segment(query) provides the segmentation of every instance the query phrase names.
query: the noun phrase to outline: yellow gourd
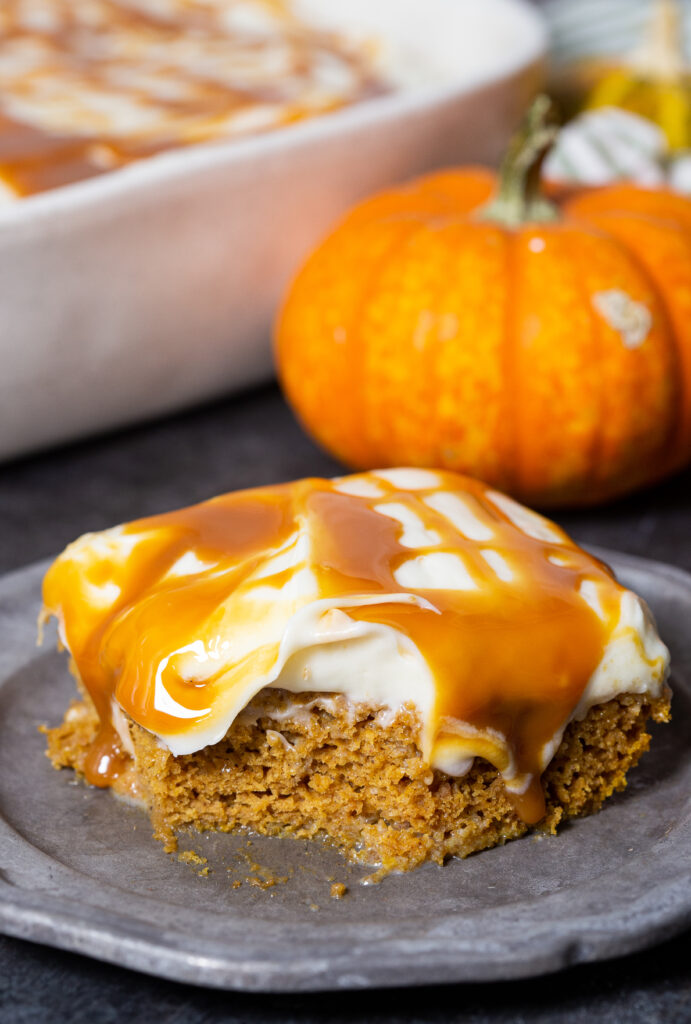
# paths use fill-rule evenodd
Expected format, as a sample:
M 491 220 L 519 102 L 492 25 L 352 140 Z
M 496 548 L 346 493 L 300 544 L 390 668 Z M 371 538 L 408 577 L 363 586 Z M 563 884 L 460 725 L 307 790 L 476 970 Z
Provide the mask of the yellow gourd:
M 657 124 L 665 134 L 671 150 L 691 148 L 691 76 L 683 54 L 682 28 L 678 0 L 656 0 L 654 13 L 648 37 L 642 49 L 632 55 L 626 65 L 612 69 L 601 78 L 587 98 L 583 108 L 618 107 L 643 116 Z

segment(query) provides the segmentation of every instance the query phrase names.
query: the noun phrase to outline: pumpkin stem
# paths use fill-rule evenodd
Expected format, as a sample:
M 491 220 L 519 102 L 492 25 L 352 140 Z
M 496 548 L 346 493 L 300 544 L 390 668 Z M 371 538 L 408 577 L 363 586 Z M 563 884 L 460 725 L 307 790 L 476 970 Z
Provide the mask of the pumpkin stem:
M 540 178 L 542 165 L 557 136 L 558 130 L 555 105 L 549 97 L 543 94 L 534 100 L 517 132 L 512 139 L 500 167 L 497 194 L 477 213 L 480 218 L 497 222 L 507 227 L 515 227 L 529 221 L 540 222 L 557 220 L 559 215 L 556 206 L 541 195 Z

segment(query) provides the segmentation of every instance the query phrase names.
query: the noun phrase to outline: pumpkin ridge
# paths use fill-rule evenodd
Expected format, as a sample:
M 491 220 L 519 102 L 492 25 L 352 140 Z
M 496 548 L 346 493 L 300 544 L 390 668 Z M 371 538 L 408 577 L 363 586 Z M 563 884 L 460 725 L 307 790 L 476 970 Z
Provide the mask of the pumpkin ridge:
M 423 229 L 425 225 L 418 216 L 410 221 L 409 230 L 401 236 L 397 235 L 385 248 L 377 261 L 371 269 L 367 285 L 362 291 L 358 301 L 351 311 L 351 324 L 353 343 L 353 351 L 351 361 L 351 378 L 348 384 L 348 400 L 357 404 L 360 421 L 364 426 L 365 433 L 369 434 L 369 395 L 366 388 L 357 386 L 357 381 L 361 374 L 365 380 L 368 374 L 363 369 L 367 363 L 367 350 L 362 331 L 364 312 L 373 295 L 379 291 L 380 280 L 383 269 L 388 263 L 393 252 L 403 253 L 416 233 Z M 390 461 L 384 453 L 380 456 L 380 448 L 376 454 L 376 462 L 381 465 L 387 465 Z M 361 468 L 368 468 L 366 464 Z
M 518 289 L 514 304 L 518 312 L 519 333 L 515 340 L 519 363 L 514 379 L 515 400 L 518 407 L 521 475 L 515 491 L 521 498 L 540 493 L 539 503 L 546 505 L 573 500 L 574 482 L 582 479 L 593 459 L 592 445 L 596 428 L 591 405 L 579 397 L 581 384 L 574 386 L 573 372 L 578 383 L 585 368 L 598 405 L 600 396 L 593 378 L 595 366 L 589 306 L 583 307 L 583 288 L 574 249 L 578 248 L 582 231 L 564 221 L 550 225 L 526 225 L 516 235 L 520 261 L 512 274 Z M 577 304 L 578 320 L 572 324 L 566 319 L 572 301 Z M 572 435 L 570 428 L 580 422 L 582 426 Z M 565 416 L 564 430 L 560 425 Z
M 638 476 L 644 477 L 652 482 L 665 475 L 674 459 L 675 449 L 674 443 L 678 437 L 678 432 L 684 413 L 684 397 L 681 383 L 684 377 L 680 355 L 675 340 L 674 326 L 665 293 L 661 290 L 656 274 L 640 256 L 637 249 L 605 228 L 604 234 L 637 268 L 645 278 L 648 285 L 655 296 L 664 326 L 663 333 L 666 351 L 669 362 L 669 375 L 674 384 L 672 391 L 673 409 L 668 410 L 666 430 L 657 450 L 650 452 L 647 465 L 639 468 Z M 664 231 L 668 225 L 661 223 L 661 227 Z
M 591 326 L 591 331 L 597 355 L 598 366 L 602 366 L 604 353 L 603 331 L 602 322 L 596 313 L 592 305 L 591 296 L 585 284 L 585 276 L 586 264 L 583 252 L 574 246 L 574 264 L 577 286 L 583 300 L 583 305 L 586 310 Z M 598 408 L 599 412 L 590 447 L 589 470 L 589 477 L 593 484 L 593 491 L 597 491 L 602 481 L 604 441 L 603 431 L 607 409 L 607 396 L 605 391 L 601 386 L 598 390 Z
M 501 236 L 505 243 L 506 274 L 505 279 L 505 326 L 502 350 L 502 361 L 504 377 L 504 410 L 506 426 L 505 435 L 505 464 L 506 478 L 505 489 L 512 490 L 522 488 L 522 472 L 521 463 L 522 439 L 519 427 L 519 395 L 521 388 L 521 365 L 516 357 L 518 333 L 516 319 L 517 315 L 516 296 L 516 267 L 517 263 L 516 242 L 518 235 L 516 231 L 505 231 Z
M 675 472 L 683 466 L 691 453 L 691 352 L 688 348 L 688 343 L 684 348 L 676 339 L 676 332 L 673 332 L 675 340 L 673 347 L 679 372 L 679 396 L 680 414 L 676 434 L 676 441 L 672 467 Z M 677 229 L 680 237 L 689 254 L 689 260 L 691 263 L 691 228 L 684 224 L 680 224 Z M 670 312 L 670 318 L 674 328 L 674 318 Z M 654 272 L 651 268 L 650 274 L 654 279 Z
M 434 460 L 438 466 L 445 466 L 445 460 L 443 454 L 443 426 L 440 403 L 438 399 L 443 383 L 440 367 L 441 363 L 441 343 L 439 337 L 439 321 L 438 316 L 435 325 L 435 340 L 434 358 L 428 361 L 428 373 L 429 393 L 434 399 L 432 416 L 433 424 L 431 432 L 433 437 L 437 438 L 435 446 L 436 455 Z M 439 310 L 448 288 L 448 282 L 440 277 L 437 281 L 437 285 L 432 303 L 432 308 Z M 439 218 L 435 219 L 434 224 L 439 228 L 458 220 L 458 217 L 447 217 L 441 224 Z
M 638 462 L 634 479 L 629 475 L 623 480 L 620 493 L 627 493 L 640 484 L 640 479 L 651 483 L 666 474 L 671 454 L 671 445 L 676 429 L 676 423 L 681 411 L 681 390 L 679 386 L 680 368 L 678 354 L 673 339 L 673 326 L 664 293 L 660 289 L 657 280 L 635 250 L 629 244 L 607 229 L 596 224 L 588 224 L 589 229 L 597 228 L 596 233 L 607 239 L 608 243 L 619 250 L 624 259 L 630 262 L 638 271 L 655 297 L 658 309 L 664 329 L 663 334 L 666 352 L 670 363 L 669 371 L 676 371 L 673 376 L 674 384 L 672 392 L 675 409 L 668 408 L 665 430 L 656 448 L 650 451 L 645 462 Z
M 424 375 L 420 381 L 430 400 L 426 405 L 427 419 L 426 428 L 433 437 L 440 438 L 441 418 L 437 399 L 442 381 L 439 370 L 440 358 L 439 323 L 436 315 L 432 339 L 431 354 L 424 363 Z M 464 223 L 468 214 L 464 212 L 458 212 L 449 208 L 429 216 L 419 224 L 420 233 L 434 238 L 442 252 L 446 250 L 444 231 L 447 227 Z M 433 310 L 440 309 L 440 300 L 443 296 L 449 280 L 439 276 L 435 282 L 434 292 L 427 310 L 420 310 L 421 314 Z M 419 240 L 418 232 L 410 232 L 397 252 L 403 268 L 408 250 L 412 250 Z M 434 464 L 443 467 L 446 463 L 442 451 L 443 446 L 437 441 L 434 446 Z M 380 464 L 385 455 L 378 455 L 377 460 Z M 416 465 L 419 460 L 416 456 L 413 461 Z M 411 461 L 406 455 L 405 461 Z
M 686 227 L 691 228 L 691 204 L 686 197 L 666 189 L 655 191 L 628 183 L 619 183 L 611 185 L 594 188 L 566 196 L 562 204 L 563 214 L 570 219 L 588 221 L 601 215 L 610 215 L 614 213 L 635 214 L 661 222 L 676 224 L 683 223 Z
M 288 394 L 297 390 L 294 375 L 298 367 L 303 375 L 309 368 L 309 360 L 300 362 L 287 358 L 287 353 L 295 349 L 296 340 L 304 337 L 305 326 L 299 314 L 305 295 L 314 284 L 311 278 L 314 267 L 325 259 L 329 274 L 333 279 L 335 262 L 331 253 L 334 236 L 328 235 L 320 244 L 316 251 L 295 276 L 291 291 L 287 296 L 278 315 L 274 348 L 281 385 Z M 350 409 L 359 402 L 358 364 L 352 353 L 359 332 L 355 329 L 350 332 L 351 354 L 346 363 L 348 373 L 335 377 L 325 340 L 321 337 L 321 346 L 324 350 L 325 372 L 316 372 L 324 388 L 338 388 L 348 394 Z M 353 457 L 351 429 L 356 418 L 353 411 L 331 436 L 324 437 L 321 431 L 315 436 L 321 447 L 338 460 L 356 465 L 365 461 Z M 376 287 L 370 283 L 370 288 L 362 288 L 341 319 L 347 333 L 351 322 L 356 329 L 360 310 L 367 300 L 367 294 Z M 306 430 L 314 415 L 314 407 L 311 401 L 294 403 L 293 409 L 298 421 Z M 403 232 L 389 239 L 379 258 L 372 263 L 375 268 L 389 258 L 390 253 L 404 236 Z M 345 274 L 353 267 L 353 260 L 351 256 L 341 268 Z M 409 221 L 409 217 L 401 216 L 393 219 Z M 294 313 L 296 293 L 298 316 Z M 348 220 L 347 216 L 342 223 L 345 228 Z
M 659 280 L 661 275 L 654 260 L 649 262 L 640 254 L 635 236 L 620 236 L 614 231 L 607 230 L 610 221 L 625 223 L 630 222 L 646 227 L 652 222 L 655 228 L 664 234 L 669 233 L 677 237 L 688 252 L 691 265 L 691 227 L 684 223 L 675 223 L 663 217 L 656 217 L 637 210 L 630 213 L 617 209 L 610 212 L 602 211 L 595 215 L 597 222 L 603 221 L 601 229 L 610 240 L 616 240 L 645 274 L 658 299 L 666 320 L 667 346 L 675 372 L 673 377 L 677 383 L 675 390 L 677 401 L 676 416 L 671 417 L 670 429 L 671 439 L 671 462 L 679 467 L 679 460 L 687 457 L 691 449 L 691 354 L 687 355 L 688 366 L 684 362 L 683 346 L 676 341 L 675 318 L 673 310 L 674 294 L 672 291 L 669 302 L 666 288 Z

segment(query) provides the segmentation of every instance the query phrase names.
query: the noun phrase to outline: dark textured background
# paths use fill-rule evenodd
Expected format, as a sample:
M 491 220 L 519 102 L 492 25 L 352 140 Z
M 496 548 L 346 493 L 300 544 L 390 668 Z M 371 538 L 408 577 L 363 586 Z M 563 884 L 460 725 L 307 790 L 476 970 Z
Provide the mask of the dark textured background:
M 314 1024 L 321 1022 L 467 1022 L 471 1024 L 551 1024 L 610 1021 L 614 1024 L 691 1022 L 691 932 L 656 948 L 621 960 L 574 969 L 549 978 L 501 984 L 307 996 L 262 996 L 211 992 L 149 978 L 58 951 L 0 937 L 0 1022 L 37 1022 L 197 1024 L 219 1021 L 253 1024 L 286 1021 Z M 266 388 L 207 408 L 0 467 L 0 573 L 55 553 L 80 533 L 207 498 L 224 490 L 340 471 L 340 467 L 316 449 L 301 432 L 275 388 Z M 577 539 L 663 560 L 691 570 L 691 474 L 687 473 L 651 490 L 599 510 L 575 511 L 555 516 Z
M 123 521 L 200 501 L 228 490 L 288 480 L 307 475 L 333 475 L 345 469 L 309 442 L 274 387 L 267 387 L 212 406 L 0 467 L 0 573 L 56 553 L 83 531 L 101 529 Z M 658 486 L 599 509 L 561 512 L 554 517 L 581 542 L 597 544 L 669 562 L 691 571 L 691 471 Z

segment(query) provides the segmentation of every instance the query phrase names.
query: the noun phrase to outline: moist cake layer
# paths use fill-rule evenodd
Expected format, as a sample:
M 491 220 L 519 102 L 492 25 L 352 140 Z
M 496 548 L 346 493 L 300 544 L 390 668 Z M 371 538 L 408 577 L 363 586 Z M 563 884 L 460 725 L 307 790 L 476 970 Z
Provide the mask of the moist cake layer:
M 418 746 L 419 720 L 413 708 L 391 710 L 352 704 L 340 696 L 309 693 L 296 697 L 284 691 L 265 690 L 256 697 L 217 745 L 176 758 L 144 729 L 129 723 L 134 759 L 130 775 L 118 780 L 120 791 L 138 797 L 148 805 L 157 834 L 173 850 L 176 832 L 187 828 L 229 830 L 244 826 L 265 834 L 291 834 L 302 838 L 327 837 L 354 860 L 381 865 L 384 871 L 410 869 L 429 859 L 440 863 L 449 856 L 463 856 L 523 835 L 529 827 L 517 814 L 495 767 L 479 757 L 462 778 L 454 778 L 429 767 Z M 553 832 L 563 819 L 596 811 L 612 792 L 625 786 L 626 773 L 648 747 L 647 719 L 651 716 L 660 722 L 668 718 L 667 694 L 658 699 L 629 694 L 592 707 L 583 720 L 571 722 L 542 780 L 547 810 L 540 829 Z M 73 705 L 62 726 L 49 731 L 49 752 L 55 766 L 83 769 L 91 741 L 98 729 L 98 718 L 89 700 Z
M 414 715 L 407 732 L 427 769 L 449 778 L 464 779 L 484 764 L 518 818 L 528 825 L 545 816 L 545 793 L 540 778 L 559 748 L 569 723 L 585 721 L 590 709 L 625 694 L 642 695 L 641 709 L 664 703 L 668 655 L 642 602 L 618 584 L 607 567 L 577 547 L 557 526 L 476 481 L 450 473 L 398 469 L 330 480 L 312 479 L 228 495 L 194 507 L 81 538 L 57 560 L 45 578 L 45 613 L 58 616 L 61 639 L 72 655 L 78 677 L 96 709 L 100 722 L 78 764 L 88 781 L 104 786 L 126 778 L 138 750 L 140 778 L 146 778 L 142 752 L 149 740 L 180 772 L 223 742 L 257 694 L 269 688 L 296 693 L 340 693 L 351 707 L 366 706 Z

